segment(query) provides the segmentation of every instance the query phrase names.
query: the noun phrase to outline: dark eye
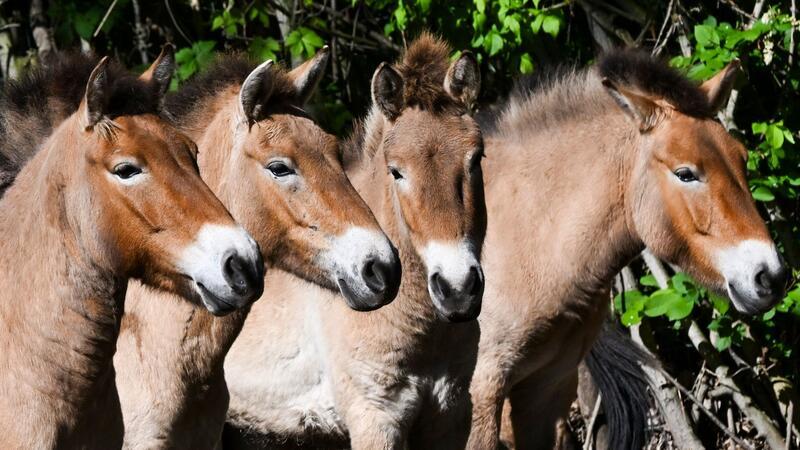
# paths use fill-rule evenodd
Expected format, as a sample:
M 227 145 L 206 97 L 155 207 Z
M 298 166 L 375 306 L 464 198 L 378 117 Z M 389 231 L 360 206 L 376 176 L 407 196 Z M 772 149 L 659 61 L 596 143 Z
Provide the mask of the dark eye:
M 485 156 L 483 152 L 484 151 L 478 151 L 472 158 L 470 162 L 470 171 L 473 171 L 480 167 L 481 161 Z
M 692 170 L 686 167 L 682 167 L 677 169 L 674 173 L 682 182 L 687 183 L 695 181 L 699 181 L 699 179 Z
M 294 169 L 290 168 L 285 162 L 276 161 L 269 164 L 267 168 L 273 176 L 278 177 L 284 177 L 295 173 Z
M 393 167 L 389 167 L 389 170 L 394 179 L 397 180 L 404 178 L 402 174 L 395 168 Z
M 126 180 L 131 178 L 142 173 L 142 170 L 138 167 L 130 163 L 124 162 L 116 165 L 113 169 L 112 173 L 119 178 L 123 180 Z

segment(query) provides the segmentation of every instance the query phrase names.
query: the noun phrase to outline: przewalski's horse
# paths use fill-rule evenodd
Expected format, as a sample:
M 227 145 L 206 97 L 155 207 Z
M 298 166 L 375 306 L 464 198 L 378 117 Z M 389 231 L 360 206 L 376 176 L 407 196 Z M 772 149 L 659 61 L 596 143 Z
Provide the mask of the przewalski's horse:
M 553 448 L 556 419 L 564 417 L 575 394 L 577 365 L 592 346 L 605 315 L 612 276 L 647 246 L 657 256 L 677 265 L 713 291 L 728 294 L 739 311 L 750 314 L 771 307 L 782 295 L 788 274 L 752 199 L 745 179 L 747 152 L 713 117 L 729 96 L 737 66 L 733 64 L 699 87 L 647 54 L 625 51 L 605 55 L 593 69 L 565 75 L 537 90 L 517 89 L 487 134 L 486 194 L 489 222 L 483 259 L 488 281 L 481 324 L 480 352 L 472 386 L 474 413 L 469 448 L 490 449 L 497 447 L 500 411 L 505 397 L 510 401 L 513 436 L 517 448 Z
M 200 174 L 236 218 L 257 240 L 267 264 L 326 288 L 340 290 L 351 309 L 372 310 L 394 300 L 400 284 L 400 264 L 396 252 L 369 209 L 347 179 L 342 166 L 340 148 L 336 139 L 319 128 L 301 109 L 324 73 L 329 54 L 326 47 L 308 62 L 289 72 L 267 62 L 257 67 L 241 57 L 224 56 L 205 74 L 166 99 L 166 108 L 198 144 Z M 213 448 L 220 440 L 228 404 L 228 394 L 223 375 L 223 359 L 246 319 L 246 310 L 218 320 L 170 295 L 149 291 L 134 283 L 129 291 L 115 363 L 126 428 L 125 446 L 129 448 Z M 276 302 L 269 284 L 263 301 Z
M 161 99 L 168 86 L 175 63 L 170 46 L 139 79 L 104 60 L 98 63 L 80 55 L 35 72 L 7 89 L 3 113 L 5 161 L 4 173 L 15 179 L 0 201 L 0 402 L 0 448 L 118 448 L 122 442 L 122 419 L 112 363 L 128 280 L 134 277 L 154 287 L 175 292 L 218 313 L 243 306 L 258 298 L 263 290 L 263 265 L 256 243 L 235 221 L 200 178 L 195 162 L 195 145 L 158 116 Z M 72 112 L 59 124 L 40 119 L 58 117 L 72 106 Z M 52 133 L 43 139 L 37 134 L 44 131 Z
M 266 284 L 282 294 L 262 308 L 254 308 L 225 362 L 225 372 L 231 394 L 230 430 L 226 430 L 224 446 L 273 445 L 298 440 L 307 445 L 348 445 L 356 449 L 403 448 L 408 445 L 423 448 L 464 447 L 470 417 L 468 387 L 475 360 L 478 331 L 475 319 L 479 311 L 483 287 L 480 252 L 486 225 L 481 168 L 482 136 L 469 111 L 480 85 L 477 63 L 468 52 L 449 65 L 450 47 L 429 35 L 423 35 L 408 48 L 398 65 L 381 65 L 372 79 L 373 107 L 360 132 L 356 133 L 347 163 L 351 179 L 399 250 L 404 275 L 396 301 L 367 315 L 354 312 L 323 292 L 278 271 L 270 271 Z M 457 325 L 446 321 L 471 321 Z

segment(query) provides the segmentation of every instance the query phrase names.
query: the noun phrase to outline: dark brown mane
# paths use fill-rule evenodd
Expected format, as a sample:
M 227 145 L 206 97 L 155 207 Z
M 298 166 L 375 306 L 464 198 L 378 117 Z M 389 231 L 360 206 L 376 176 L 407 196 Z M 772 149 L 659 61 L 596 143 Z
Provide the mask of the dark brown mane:
M 643 94 L 668 101 L 680 112 L 687 115 L 704 118 L 714 116 L 708 105 L 706 95 L 697 85 L 662 60 L 640 50 L 617 50 L 602 56 L 595 66 L 583 70 L 561 67 L 519 80 L 506 101 L 479 114 L 479 122 L 486 135 L 497 134 L 522 139 L 538 132 L 578 121 L 592 121 L 605 114 L 615 113 L 620 110 L 599 80 L 607 78 L 620 86 L 627 87 Z
M 715 114 L 710 109 L 706 95 L 700 88 L 683 74 L 672 68 L 664 61 L 642 50 L 634 49 L 612 51 L 602 56 L 597 65 L 600 75 L 620 85 L 633 87 L 641 92 L 666 100 L 682 113 L 696 117 L 711 117 Z
M 47 65 L 30 69 L 18 79 L 9 81 L 0 94 L 0 196 L 4 192 L 24 165 L 36 152 L 41 144 L 52 132 L 58 124 L 77 111 L 83 97 L 89 76 L 99 61 L 98 57 L 77 53 L 61 53 L 50 58 Z M 124 115 L 159 113 L 159 99 L 158 92 L 119 65 L 111 62 L 106 69 L 111 88 L 107 100 L 107 117 L 112 118 Z
M 395 67 L 402 76 L 404 81 L 404 103 L 406 107 L 418 107 L 422 109 L 437 112 L 464 107 L 456 102 L 444 89 L 444 80 L 449 67 L 452 50 L 449 44 L 443 40 L 429 33 L 425 32 L 418 37 L 404 53 Z
M 217 56 L 214 62 L 208 68 L 185 84 L 176 92 L 168 94 L 165 100 L 165 109 L 170 117 L 179 125 L 184 125 L 191 121 L 191 113 L 197 112 L 198 108 L 226 89 L 235 86 L 240 86 L 258 64 L 240 52 Z M 274 87 L 271 95 L 277 99 L 288 98 L 294 95 L 294 88 L 286 70 L 276 65 L 273 69 L 274 79 L 273 77 Z

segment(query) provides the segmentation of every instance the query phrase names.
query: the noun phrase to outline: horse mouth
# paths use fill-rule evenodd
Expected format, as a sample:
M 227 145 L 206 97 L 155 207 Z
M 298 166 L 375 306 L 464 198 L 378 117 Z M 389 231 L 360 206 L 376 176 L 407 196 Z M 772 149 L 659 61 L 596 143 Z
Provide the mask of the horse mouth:
M 375 310 L 384 305 L 380 302 L 370 303 L 366 301 L 353 290 L 344 278 L 337 278 L 337 284 L 339 289 L 347 304 L 351 309 L 362 312 L 367 312 Z
M 726 284 L 729 297 L 735 308 L 735 309 L 744 314 L 749 315 L 755 315 L 770 307 L 765 308 L 753 305 L 751 300 L 747 298 L 747 296 L 741 294 L 734 284 L 735 283 L 728 282 Z
M 228 314 L 237 309 L 236 306 L 226 301 L 209 290 L 201 282 L 195 282 L 204 305 L 210 312 L 216 316 L 223 316 Z

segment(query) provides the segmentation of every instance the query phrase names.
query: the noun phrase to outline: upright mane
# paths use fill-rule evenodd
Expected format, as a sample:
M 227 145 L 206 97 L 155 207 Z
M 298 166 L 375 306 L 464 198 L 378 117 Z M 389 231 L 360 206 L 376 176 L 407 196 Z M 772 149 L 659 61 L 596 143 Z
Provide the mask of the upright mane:
M 444 82 L 450 64 L 451 46 L 444 40 L 428 32 L 423 32 L 403 53 L 393 66 L 400 74 L 403 80 L 403 99 L 405 108 L 414 107 L 437 113 L 450 113 L 461 114 L 467 112 L 466 107 L 455 100 L 444 90 Z M 370 157 L 377 147 L 376 136 L 380 134 L 382 127 L 381 114 L 373 104 L 367 116 L 355 122 L 353 131 L 343 144 L 345 166 L 364 157 Z
M 90 74 L 99 61 L 99 57 L 76 53 L 62 53 L 53 56 L 46 65 L 30 69 L 18 79 L 9 81 L 0 94 L 0 197 L 13 181 L 26 162 L 36 154 L 40 146 L 59 124 L 77 110 L 82 100 Z M 158 92 L 117 64 L 113 63 L 106 68 L 110 88 L 107 99 L 107 117 L 111 119 L 122 115 L 157 114 L 160 108 Z
M 640 50 L 629 49 L 612 51 L 600 57 L 595 66 L 581 70 L 562 68 L 537 77 L 525 77 L 516 84 L 504 106 L 498 109 L 497 113 L 482 118 L 482 124 L 485 132 L 521 137 L 576 120 L 590 119 L 618 109 L 600 81 L 604 78 L 639 93 L 667 101 L 683 114 L 695 117 L 712 117 L 714 113 L 709 107 L 706 94 L 683 74 L 672 68 L 663 60 Z
M 218 56 L 211 65 L 197 76 L 193 77 L 176 92 L 168 94 L 165 100 L 165 109 L 172 120 L 180 126 L 196 123 L 196 114 L 207 114 L 211 112 L 202 106 L 208 104 L 222 92 L 232 87 L 239 87 L 258 64 L 241 53 L 231 53 Z M 289 98 L 294 92 L 292 81 L 284 68 L 274 65 L 272 72 L 273 90 L 271 95 L 276 98 Z

